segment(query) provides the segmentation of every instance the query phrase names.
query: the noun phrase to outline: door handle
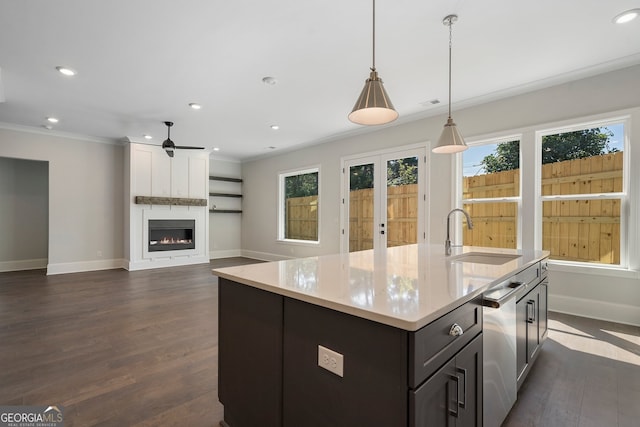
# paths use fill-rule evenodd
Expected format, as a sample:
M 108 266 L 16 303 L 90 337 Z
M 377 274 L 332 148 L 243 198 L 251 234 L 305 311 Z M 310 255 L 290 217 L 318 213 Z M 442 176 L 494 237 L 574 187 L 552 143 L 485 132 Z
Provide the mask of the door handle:
M 457 368 L 458 372 L 462 373 L 463 377 L 463 399 L 461 400 L 458 399 L 458 404 L 461 408 L 465 408 L 466 404 L 467 386 L 467 370 L 463 368 Z
M 449 378 L 455 382 L 455 399 L 451 399 L 451 393 L 448 392 L 447 401 L 447 405 L 449 414 L 458 419 L 459 413 L 459 398 L 458 400 L 459 394 L 459 377 L 456 375 L 449 374 Z M 452 402 L 455 402 L 455 411 L 449 406 Z

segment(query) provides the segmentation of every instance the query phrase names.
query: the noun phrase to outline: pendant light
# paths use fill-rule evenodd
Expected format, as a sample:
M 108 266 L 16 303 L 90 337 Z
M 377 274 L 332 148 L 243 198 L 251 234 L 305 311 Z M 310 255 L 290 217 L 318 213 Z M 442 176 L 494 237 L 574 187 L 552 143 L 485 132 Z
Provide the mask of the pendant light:
M 398 113 L 394 108 L 383 85 L 383 81 L 379 77 L 375 65 L 375 0 L 373 0 L 373 58 L 370 76 L 366 81 L 363 89 L 352 111 L 347 118 L 354 123 L 364 125 L 378 125 L 388 123 L 393 121 L 398 118 Z
M 464 140 L 451 116 L 451 63 L 452 41 L 452 25 L 457 21 L 458 17 L 457 15 L 449 15 L 443 19 L 443 24 L 449 26 L 449 107 L 448 118 L 437 144 L 432 150 L 435 153 L 443 153 L 447 154 L 460 152 L 465 150 L 468 148 L 464 141 Z

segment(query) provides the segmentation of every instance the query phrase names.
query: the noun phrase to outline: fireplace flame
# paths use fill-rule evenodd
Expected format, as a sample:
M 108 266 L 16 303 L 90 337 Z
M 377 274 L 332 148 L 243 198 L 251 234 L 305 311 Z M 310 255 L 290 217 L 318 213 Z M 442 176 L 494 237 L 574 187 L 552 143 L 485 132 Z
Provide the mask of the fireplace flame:
M 164 237 L 159 240 L 153 240 L 149 241 L 150 245 L 154 245 L 161 244 L 159 245 L 168 244 L 190 244 L 192 243 L 192 239 L 178 239 L 171 237 Z

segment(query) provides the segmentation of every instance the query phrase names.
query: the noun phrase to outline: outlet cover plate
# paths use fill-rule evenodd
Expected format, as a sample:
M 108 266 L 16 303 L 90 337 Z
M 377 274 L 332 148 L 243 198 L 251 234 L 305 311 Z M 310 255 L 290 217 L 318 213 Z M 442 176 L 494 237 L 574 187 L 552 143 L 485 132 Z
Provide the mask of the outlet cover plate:
M 341 354 L 320 345 L 318 345 L 318 366 L 327 370 L 341 377 L 345 376 L 344 375 L 344 356 Z

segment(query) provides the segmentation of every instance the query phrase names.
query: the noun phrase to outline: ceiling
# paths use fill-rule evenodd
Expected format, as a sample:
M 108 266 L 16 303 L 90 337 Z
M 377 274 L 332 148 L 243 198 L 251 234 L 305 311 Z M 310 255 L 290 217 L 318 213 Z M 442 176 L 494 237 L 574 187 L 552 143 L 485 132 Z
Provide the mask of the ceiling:
M 272 1 L 243 0 L 121 0 L 99 1 L 75 0 L 0 0 L 0 101 L 0 126 L 29 127 L 56 134 L 79 135 L 95 140 L 121 142 L 127 139 L 160 144 L 166 137 L 165 120 L 175 121 L 170 138 L 178 145 L 199 145 L 208 149 L 219 148 L 212 157 L 244 160 L 292 149 L 297 146 L 325 142 L 342 136 L 373 130 L 349 122 L 347 118 L 368 76 L 372 58 L 372 0 Z M 496 0 L 377 0 L 376 5 L 376 67 L 401 118 L 391 125 L 447 112 L 448 29 L 441 23 L 446 14 L 457 13 L 460 19 L 453 27 L 453 109 L 460 108 L 595 74 L 640 63 L 640 18 L 623 25 L 611 23 L 614 16 L 625 10 L 640 7 L 640 0 L 540 0 L 527 2 Z M 60 64 L 78 70 L 75 77 L 65 77 L 55 70 Z M 60 119 L 50 130 L 44 128 L 49 115 Z M 278 80 L 276 85 L 266 85 L 261 81 L 268 75 Z M 200 103 L 203 108 L 195 112 L 187 104 Z M 154 137 L 149 141 L 142 139 L 145 133 Z

